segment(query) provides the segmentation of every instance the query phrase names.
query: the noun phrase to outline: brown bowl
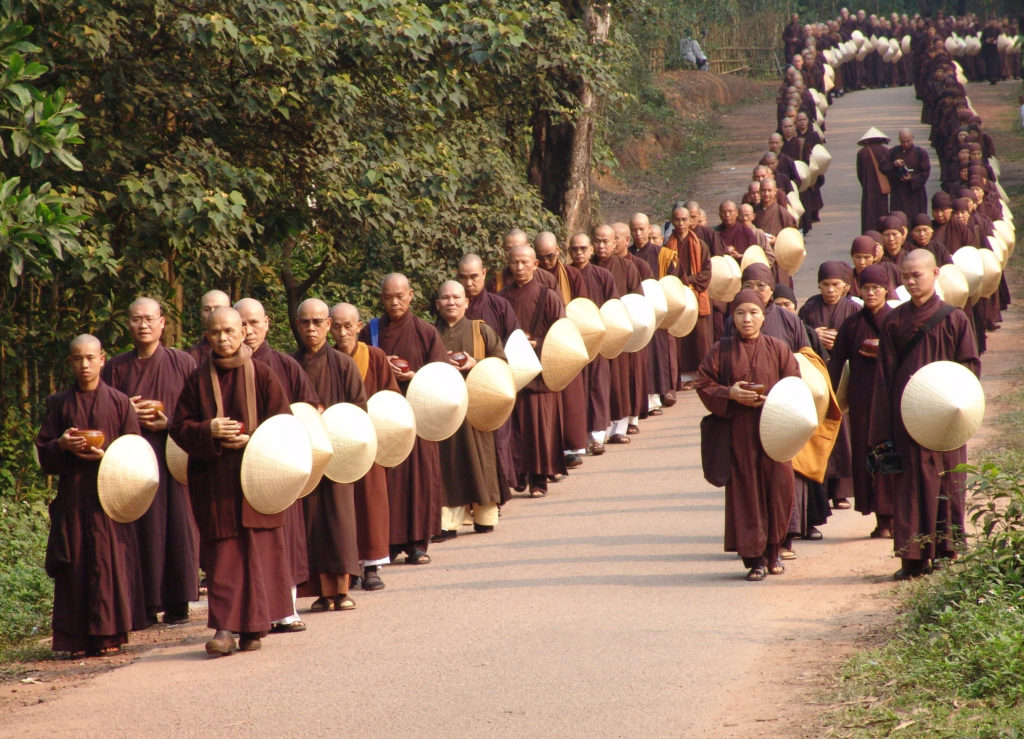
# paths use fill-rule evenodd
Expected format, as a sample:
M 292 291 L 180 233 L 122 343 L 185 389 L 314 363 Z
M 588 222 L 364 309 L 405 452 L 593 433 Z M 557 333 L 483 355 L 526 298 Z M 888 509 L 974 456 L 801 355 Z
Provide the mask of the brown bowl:
M 860 352 L 865 355 L 873 357 L 877 357 L 879 349 L 879 339 L 875 338 L 869 338 L 862 341 L 860 348 Z
M 468 362 L 468 356 L 463 352 L 455 352 L 453 353 L 449 353 L 449 359 L 461 368 Z
M 745 390 L 752 391 L 760 395 L 764 395 L 766 391 L 766 387 L 763 383 L 747 382 L 741 382 L 741 388 Z
M 239 429 L 237 435 L 242 435 L 246 433 L 246 426 L 244 422 L 245 421 L 238 421 Z
M 73 434 L 73 436 L 84 438 L 88 446 L 95 448 L 102 448 L 105 440 L 105 436 L 103 431 L 94 429 L 78 429 Z
M 390 360 L 391 365 L 395 368 L 401 373 L 405 373 L 409 372 L 410 368 L 410 364 L 407 359 L 399 358 L 395 358 Z
M 149 403 L 148 404 L 150 409 L 157 413 L 163 413 L 165 410 L 165 406 L 163 402 L 159 400 L 150 400 L 145 402 Z

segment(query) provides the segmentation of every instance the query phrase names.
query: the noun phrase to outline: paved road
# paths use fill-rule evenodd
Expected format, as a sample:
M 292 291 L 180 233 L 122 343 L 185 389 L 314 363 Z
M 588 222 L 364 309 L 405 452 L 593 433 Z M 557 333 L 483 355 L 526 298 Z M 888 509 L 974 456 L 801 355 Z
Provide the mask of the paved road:
M 821 709 L 805 707 L 829 655 L 851 640 L 887 602 L 869 596 L 888 587 L 887 576 L 896 568 L 888 543 L 866 539 L 874 522 L 851 511 L 836 512 L 821 543 L 800 543 L 786 574 L 760 584 L 746 583 L 737 557 L 722 552 L 722 491 L 707 486 L 700 473 L 697 421 L 705 412 L 692 392 L 664 416 L 646 421 L 634 444 L 591 459 L 543 500 L 512 500 L 493 535 L 467 535 L 431 549 L 435 564 L 423 567 L 396 566 L 385 569 L 386 591 L 356 595 L 357 611 L 308 615 L 308 632 L 267 638 L 262 652 L 209 660 L 196 643 L 150 652 L 134 663 L 15 714 L 0 734 L 280 735 L 413 736 L 791 736 L 815 734 L 806 721 Z M 824 219 L 808 240 L 811 255 L 797 279 L 801 296 L 811 294 L 818 261 L 844 257 L 858 228 L 859 194 L 853 172 L 854 141 L 871 124 L 894 136 L 898 126 L 918 121 L 918 107 L 908 88 L 847 95 L 830 110 L 827 139 L 834 157 L 825 194 Z M 736 193 L 741 191 L 750 162 L 738 162 Z

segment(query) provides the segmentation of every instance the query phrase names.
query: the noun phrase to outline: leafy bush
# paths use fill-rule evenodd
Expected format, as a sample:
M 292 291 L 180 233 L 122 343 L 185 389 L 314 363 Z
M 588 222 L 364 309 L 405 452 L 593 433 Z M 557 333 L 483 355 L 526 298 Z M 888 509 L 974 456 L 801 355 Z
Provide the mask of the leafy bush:
M 15 503 L 5 502 L 0 508 L 0 650 L 4 650 L 27 639 L 46 635 L 49 631 L 53 592 L 52 582 L 43 569 L 48 529 L 46 509 L 41 501 Z

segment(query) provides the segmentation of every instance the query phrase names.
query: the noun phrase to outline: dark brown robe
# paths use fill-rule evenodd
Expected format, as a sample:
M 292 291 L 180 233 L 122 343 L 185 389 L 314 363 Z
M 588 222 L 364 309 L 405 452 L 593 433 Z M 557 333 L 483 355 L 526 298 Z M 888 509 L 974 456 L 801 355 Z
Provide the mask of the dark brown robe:
M 613 422 L 632 415 L 631 398 L 631 360 L 629 354 L 623 353 L 610 361 L 610 412 Z M 616 298 L 631 293 L 641 293 L 639 273 L 631 260 L 613 255 L 603 260 L 595 260 L 595 265 L 607 270 L 611 273 L 615 282 Z
M 199 537 L 193 517 L 187 488 L 176 481 L 167 468 L 165 452 L 168 431 L 148 431 L 140 427 L 141 434 L 151 446 L 157 459 L 160 472 L 160 483 L 151 506 L 143 516 L 132 525 L 136 528 L 147 613 L 152 615 L 170 608 L 176 611 L 187 610 L 187 604 L 198 599 Z M 197 365 L 187 352 L 161 346 L 149 358 L 139 359 L 135 350 L 123 353 L 109 360 L 102 370 L 102 377 L 107 384 L 131 397 L 140 395 L 144 400 L 162 400 L 169 425 L 179 396 L 185 382 Z
M 506 266 L 499 272 L 491 272 L 485 283 L 485 289 L 489 292 L 499 294 L 505 289 L 515 284 L 515 277 L 510 268 Z M 550 273 L 538 268 L 535 273 L 534 277 L 540 284 L 553 290 L 557 290 L 557 282 L 554 276 Z
M 409 457 L 398 466 L 387 470 L 390 522 L 389 533 L 392 558 L 403 551 L 411 555 L 418 549 L 426 552 L 431 537 L 440 533 L 440 511 L 442 496 L 442 483 L 437 443 L 418 437 Z M 387 315 L 379 319 L 379 346 L 385 353 L 406 359 L 414 372 L 431 362 L 447 362 L 446 352 L 435 327 L 407 311 L 400 319 L 393 321 Z M 370 325 L 365 325 L 358 336 L 361 342 L 370 343 Z M 406 393 L 408 383 L 399 382 L 401 393 Z
M 676 352 L 677 354 L 676 339 L 663 328 L 656 330 L 651 342 L 647 347 L 648 365 L 647 384 L 649 393 L 663 395 L 674 391 L 678 375 Z M 659 257 L 661 248 L 650 242 L 640 248 L 631 247 L 631 252 L 651 269 L 651 279 L 661 279 Z
M 193 512 L 200 533 L 203 564 L 207 577 L 209 627 L 241 633 L 263 633 L 269 631 L 270 624 L 293 613 L 291 571 L 286 557 L 283 526 L 285 514 L 266 515 L 256 512 L 245 499 L 241 488 L 240 471 L 244 449 L 226 449 L 211 433 L 211 420 L 217 412 L 208 365 L 215 356 L 211 353 L 186 382 L 176 407 L 170 435 L 188 454 L 189 489 Z M 292 413 L 284 389 L 271 370 L 261 362 L 254 362 L 256 420 L 247 417 L 243 368 L 215 369 L 223 400 L 223 416 L 245 422 L 248 434 L 256 429 L 259 423 L 275 415 Z
M 324 476 L 316 489 L 303 499 L 309 567 L 309 582 L 299 591 L 302 596 L 322 596 L 319 574 L 360 576 L 362 572 L 357 543 L 357 524 L 353 484 L 349 483 L 336 483 Z M 365 410 L 367 397 L 358 367 L 352 358 L 325 343 L 316 353 L 299 350 L 293 356 L 306 372 L 322 406 L 328 408 L 339 403 L 350 403 Z
M 457 432 L 451 437 L 439 443 L 445 506 L 456 507 L 470 504 L 489 505 L 502 503 L 502 495 L 494 433 L 476 429 L 465 420 Z M 453 352 L 462 351 L 478 360 L 488 357 L 505 358 L 502 342 L 494 330 L 481 321 L 479 327 L 485 349 L 479 357 L 474 352 L 474 339 L 473 320 L 464 318 L 451 327 L 443 319 L 438 321 L 436 326 L 446 349 Z
M 902 211 L 911 223 L 917 214 L 928 213 L 928 200 L 926 186 L 930 173 L 930 159 L 924 148 L 915 145 L 909 150 L 904 150 L 900 144 L 888 150 L 889 167 L 888 172 L 891 185 L 890 209 Z M 909 181 L 900 180 L 893 161 L 903 159 L 908 169 L 912 170 Z
M 783 228 L 791 227 L 795 228 L 799 225 L 797 219 L 783 206 L 776 202 L 767 205 L 758 210 L 755 220 L 755 224 L 760 230 L 777 237 Z M 777 283 L 781 283 L 793 287 L 793 282 L 791 274 L 781 267 L 778 263 L 773 261 L 772 270 Z
M 585 386 L 587 391 L 587 423 L 589 431 L 604 433 L 611 423 L 610 404 L 610 361 L 599 355 L 585 367 L 583 373 Z M 600 308 L 606 300 L 619 297 L 612 274 L 601 267 L 587 263 L 582 270 L 577 270 L 583 279 L 587 295 Z
M 559 394 L 559 401 L 562 406 L 563 428 L 563 449 L 567 451 L 585 449 L 588 443 L 587 390 L 584 373 L 580 372 Z M 570 300 L 580 297 L 589 297 L 581 273 L 560 263 L 550 271 L 545 267 L 538 268 L 555 276 L 557 285 L 555 292 L 561 301 L 566 305 L 562 291 L 562 287 L 559 275 L 563 275 L 568 287 Z
M 887 164 L 886 156 L 887 150 L 882 142 L 871 142 L 861 145 L 856 158 L 856 173 L 862 189 L 861 206 L 861 232 L 875 228 L 878 221 L 890 213 L 889 194 L 882 192 L 880 182 L 889 179 L 882 170 L 883 164 Z
M 903 391 L 912 374 L 930 362 L 945 360 L 959 362 L 976 374 L 981 372 L 972 322 L 961 310 L 955 309 L 921 339 L 904 360 L 899 362 L 899 353 L 919 327 L 944 304 L 935 294 L 920 307 L 909 301 L 892 310 L 880 328 L 880 343 L 869 433 L 869 445 L 873 447 L 885 441 L 892 441 L 904 460 L 904 473 L 880 476 L 880 485 L 888 486 L 893 502 L 893 524 L 894 546 L 897 555 L 906 560 L 925 560 L 952 554 L 962 539 L 966 488 L 966 474 L 950 471 L 966 459 L 966 446 L 947 452 L 936 452 L 923 448 L 912 439 L 903 424 L 899 410 Z
M 680 244 L 680 238 L 674 233 L 665 241 L 665 247 L 676 251 L 676 271 L 665 274 L 675 274 L 686 285 L 690 287 L 699 295 L 706 292 L 711 280 L 711 254 L 709 245 L 690 229 L 685 238 L 685 243 Z M 695 373 L 703 359 L 713 344 L 714 332 L 712 313 L 708 312 L 704 315 L 699 315 L 695 328 L 687 336 L 676 339 L 678 350 L 678 373 Z M 692 263 L 689 246 L 696 239 L 699 252 L 698 263 Z
M 100 504 L 97 491 L 98 461 L 85 460 L 59 448 L 58 440 L 69 427 L 104 431 L 104 450 L 119 436 L 140 432 L 137 417 L 127 396 L 101 381 L 94 391 L 82 391 L 76 386 L 46 398 L 46 413 L 35 443 L 43 472 L 59 476 L 57 495 L 49 505 L 50 527 L 45 566 L 47 573 L 54 581 L 54 600 L 52 622 L 54 651 L 94 651 L 127 643 L 129 630 L 145 626 L 143 585 L 138 558 L 136 526 L 115 522 L 106 515 Z

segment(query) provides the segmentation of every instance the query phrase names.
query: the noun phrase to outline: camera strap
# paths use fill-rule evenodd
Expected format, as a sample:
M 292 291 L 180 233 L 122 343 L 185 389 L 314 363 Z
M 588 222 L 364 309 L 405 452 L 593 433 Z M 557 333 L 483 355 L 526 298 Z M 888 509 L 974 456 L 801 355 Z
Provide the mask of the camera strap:
M 903 348 L 898 351 L 898 362 L 897 367 L 900 367 L 913 350 L 923 338 L 950 314 L 956 309 L 952 306 L 943 302 L 941 307 L 924 323 L 917 329 Z

